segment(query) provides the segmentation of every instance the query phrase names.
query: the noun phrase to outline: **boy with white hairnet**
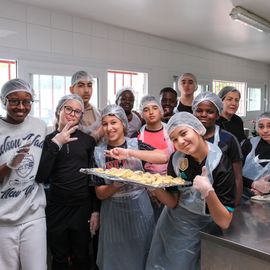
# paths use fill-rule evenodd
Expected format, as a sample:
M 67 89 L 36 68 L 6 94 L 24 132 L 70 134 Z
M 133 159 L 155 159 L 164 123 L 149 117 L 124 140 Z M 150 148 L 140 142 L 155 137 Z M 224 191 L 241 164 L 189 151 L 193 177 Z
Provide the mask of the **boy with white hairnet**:
M 203 92 L 194 98 L 192 105 L 193 114 L 199 119 L 206 129 L 206 134 L 204 135 L 204 139 L 219 146 L 223 153 L 227 155 L 231 161 L 236 182 L 237 192 L 236 200 L 235 201 L 236 205 L 239 205 L 240 203 L 243 190 L 242 167 L 242 155 L 241 148 L 236 138 L 229 132 L 219 127 L 216 122 L 221 114 L 223 109 L 223 104 L 221 99 L 215 94 L 211 92 Z
M 140 129 L 142 125 L 142 121 L 141 117 L 139 113 L 135 111 L 133 111 L 134 101 L 135 100 L 134 89 L 130 86 L 120 88 L 116 94 L 116 99 L 115 103 L 123 108 L 126 114 L 128 120 L 128 124 L 127 137 L 131 137 Z
M 192 103 L 194 96 L 194 94 L 198 87 L 196 76 L 191 73 L 184 73 L 179 77 L 178 82 L 178 87 L 180 92 L 180 96 L 177 107 L 176 106 L 175 112 L 180 112 L 184 111 L 187 112 L 192 113 Z
M 75 268 L 81 270 L 89 270 L 90 266 L 89 261 L 89 243 L 90 231 L 97 231 L 98 225 L 96 218 L 93 214 L 99 211 L 99 202 L 96 197 L 94 187 L 89 188 L 89 176 L 79 173 L 81 167 L 92 167 L 93 161 L 93 152 L 96 145 L 95 139 L 78 129 L 79 122 L 82 118 L 84 109 L 83 101 L 79 95 L 66 95 L 61 98 L 57 106 L 55 114 L 57 122 L 56 123 L 55 131 L 46 136 L 37 177 L 38 182 L 46 182 L 49 178 L 50 186 L 48 196 L 48 204 L 46 209 L 48 242 L 52 255 L 52 270 L 69 269 L 69 265 L 68 257 L 72 256 L 72 263 Z M 88 221 L 90 219 L 90 229 Z
M 46 200 L 43 185 L 36 183 L 36 176 L 46 132 L 46 126 L 44 122 L 36 118 L 29 116 L 33 102 L 34 94 L 33 90 L 28 83 L 20 79 L 14 79 L 5 83 L 1 90 L 1 102 L 6 111 L 6 116 L 0 118 L 0 223 L 0 237 L 1 241 L 0 250 L 0 261 L 1 269 L 24 270 L 47 270 L 46 255 L 47 251 L 46 246 L 46 229 L 45 210 Z
M 204 127 L 196 117 L 187 112 L 181 112 L 174 115 L 169 121 L 167 127 L 168 133 L 177 151 L 172 154 L 168 166 L 168 175 L 175 177 L 179 176 L 188 181 L 192 182 L 193 186 L 185 187 L 178 186 L 165 189 L 155 189 L 155 194 L 165 205 L 157 224 L 151 245 L 145 270 L 164 269 L 176 270 L 183 269 L 195 270 L 200 268 L 200 231 L 213 221 L 223 229 L 228 228 L 232 219 L 232 213 L 234 209 L 235 189 L 235 182 L 230 163 L 227 156 L 223 155 L 219 147 L 213 144 L 206 142 L 202 137 L 206 131 Z
M 84 113 L 80 123 L 80 129 L 84 132 L 90 135 L 95 138 L 97 142 L 103 137 L 102 130 L 100 126 L 101 124 L 100 111 L 93 105 L 90 102 L 92 96 L 93 86 L 94 81 L 93 76 L 85 71 L 81 70 L 73 74 L 72 76 L 70 89 L 70 93 L 79 95 L 83 99 L 84 107 Z
M 146 124 L 142 126 L 137 137 L 139 141 L 141 141 L 150 145 L 154 148 L 163 151 L 167 155 L 169 160 L 170 155 L 174 152 L 174 147 L 172 143 L 169 138 L 166 128 L 166 124 L 161 121 L 163 113 L 163 110 L 159 101 L 153 96 L 146 96 L 141 99 L 140 106 L 140 112 Z M 147 162 L 144 165 L 144 170 L 151 173 L 159 173 L 164 176 L 167 172 L 167 163 L 163 164 L 155 164 Z M 149 193 L 151 197 L 155 215 L 156 222 L 162 210 L 163 206 L 157 199 L 152 196 L 150 191 Z
M 243 175 L 244 185 L 244 193 L 243 195 L 244 199 L 248 199 L 254 195 L 262 195 L 270 192 L 270 181 L 269 183 L 270 175 L 270 112 L 266 112 L 259 115 L 256 120 L 256 130 L 259 136 L 246 140 L 242 146 L 242 150 L 244 157 Z
M 120 185 L 113 181 L 105 180 L 103 184 L 96 187 L 96 193 L 98 197 L 102 201 L 100 215 L 101 220 L 98 251 L 97 263 L 100 269 L 105 270 L 127 269 L 132 270 L 144 269 L 147 256 L 151 241 L 154 224 L 153 210 L 146 189 L 140 186 L 129 184 Z M 105 168 L 124 168 L 134 170 L 143 170 L 142 160 L 155 163 L 163 163 L 167 162 L 167 158 L 165 154 L 158 150 L 147 151 L 143 149 L 151 149 L 151 147 L 138 142 L 136 138 L 131 139 L 125 136 L 127 131 L 128 121 L 123 108 L 117 105 L 107 105 L 102 111 L 102 125 L 105 135 L 105 142 L 95 148 L 95 160 L 98 167 Z

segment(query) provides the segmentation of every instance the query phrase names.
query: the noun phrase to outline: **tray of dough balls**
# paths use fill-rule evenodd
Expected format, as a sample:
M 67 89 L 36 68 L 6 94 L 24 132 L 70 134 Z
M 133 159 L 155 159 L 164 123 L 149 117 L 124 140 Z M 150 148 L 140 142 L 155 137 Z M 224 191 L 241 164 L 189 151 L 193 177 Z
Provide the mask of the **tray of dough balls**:
M 179 177 L 174 178 L 174 177 L 166 175 L 154 174 L 148 172 L 138 171 L 133 171 L 129 169 L 117 168 L 106 169 L 100 168 L 83 168 L 79 170 L 81 173 L 90 174 L 113 181 L 116 181 L 124 183 L 134 184 L 141 185 L 147 187 L 161 188 L 173 186 L 180 186 L 184 187 L 187 186 L 191 186 L 191 182 L 186 181 Z

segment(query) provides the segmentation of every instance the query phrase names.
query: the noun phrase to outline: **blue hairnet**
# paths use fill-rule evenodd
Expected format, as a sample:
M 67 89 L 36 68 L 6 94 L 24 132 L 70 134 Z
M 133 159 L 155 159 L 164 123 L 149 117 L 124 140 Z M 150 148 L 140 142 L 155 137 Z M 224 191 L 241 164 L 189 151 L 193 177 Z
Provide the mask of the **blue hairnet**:
M 93 76 L 85 71 L 78 71 L 72 75 L 71 82 L 71 86 L 73 86 L 80 81 L 88 81 L 93 82 Z
M 258 131 L 258 127 L 260 120 L 264 119 L 268 119 L 270 122 L 270 112 L 265 112 L 261 114 L 256 118 L 256 131 Z
M 195 131 L 200 135 L 203 136 L 206 132 L 206 130 L 202 123 L 193 115 L 191 113 L 185 112 L 180 112 L 178 113 L 177 113 L 172 116 L 167 124 L 167 128 L 166 126 L 169 135 L 173 132 L 175 128 L 180 127 L 187 127 L 191 128 Z
M 34 91 L 33 90 L 27 82 L 21 79 L 11 79 L 4 84 L 1 89 L 1 99 L 3 104 L 7 103 L 6 102 L 6 98 L 9 94 L 20 91 L 28 93 L 32 96 L 33 99 L 34 95 Z
M 139 109 L 141 113 L 143 112 L 144 108 L 150 104 L 153 104 L 158 106 L 162 114 L 164 114 L 163 108 L 162 107 L 160 101 L 153 96 L 144 96 L 141 100 L 140 104 Z
M 236 87 L 230 86 L 226 86 L 222 88 L 218 94 L 219 97 L 223 100 L 228 93 L 231 92 L 236 92 L 238 93 L 240 98 L 241 98 L 241 95 L 240 91 L 235 88 Z
M 101 118 L 105 118 L 104 117 L 109 115 L 113 115 L 119 119 L 120 120 L 121 120 L 124 126 L 126 132 L 127 132 L 128 126 L 128 120 L 125 112 L 121 106 L 114 104 L 110 104 L 112 105 L 108 105 L 102 110 L 101 114 Z
M 127 91 L 131 92 L 134 97 L 135 97 L 134 93 L 134 89 L 130 86 L 125 86 L 121 88 L 117 91 L 115 99 L 117 104 L 118 104 L 118 100 L 122 94 L 123 92 Z
M 195 113 L 197 108 L 200 103 L 204 101 L 208 101 L 214 104 L 218 111 L 219 115 L 222 113 L 223 107 L 223 103 L 220 97 L 215 94 L 216 93 L 208 92 L 203 92 L 201 93 L 195 97 L 192 103 L 192 108 L 194 115 Z

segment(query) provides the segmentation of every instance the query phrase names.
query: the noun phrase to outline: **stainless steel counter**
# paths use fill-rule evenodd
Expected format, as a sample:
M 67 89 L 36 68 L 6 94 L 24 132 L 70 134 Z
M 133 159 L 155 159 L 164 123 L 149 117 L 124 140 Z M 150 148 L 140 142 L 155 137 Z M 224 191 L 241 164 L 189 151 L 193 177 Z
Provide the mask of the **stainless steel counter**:
M 270 269 L 270 202 L 247 201 L 235 210 L 232 222 L 230 228 L 224 232 L 214 224 L 212 224 L 205 230 L 201 234 L 202 241 L 201 256 L 201 269 L 205 269 L 209 270 L 213 269 L 217 270 L 222 269 L 257 269 L 259 270 Z

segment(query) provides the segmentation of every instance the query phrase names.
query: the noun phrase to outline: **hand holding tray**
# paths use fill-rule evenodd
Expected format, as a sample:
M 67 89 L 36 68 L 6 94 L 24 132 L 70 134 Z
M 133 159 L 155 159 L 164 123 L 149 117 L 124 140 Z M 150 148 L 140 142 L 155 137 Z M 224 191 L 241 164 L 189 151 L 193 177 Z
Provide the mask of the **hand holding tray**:
M 170 176 L 166 175 L 155 174 L 147 173 L 140 171 L 133 171 L 129 169 L 125 169 L 119 168 L 121 169 L 114 168 L 105 170 L 101 168 L 83 168 L 79 170 L 82 173 L 95 175 L 99 177 L 114 181 L 122 182 L 124 183 L 141 185 L 147 187 L 158 188 L 162 188 L 172 186 L 180 186 L 184 187 L 187 186 L 191 186 L 191 182 L 188 182 L 179 177 L 174 178 Z

